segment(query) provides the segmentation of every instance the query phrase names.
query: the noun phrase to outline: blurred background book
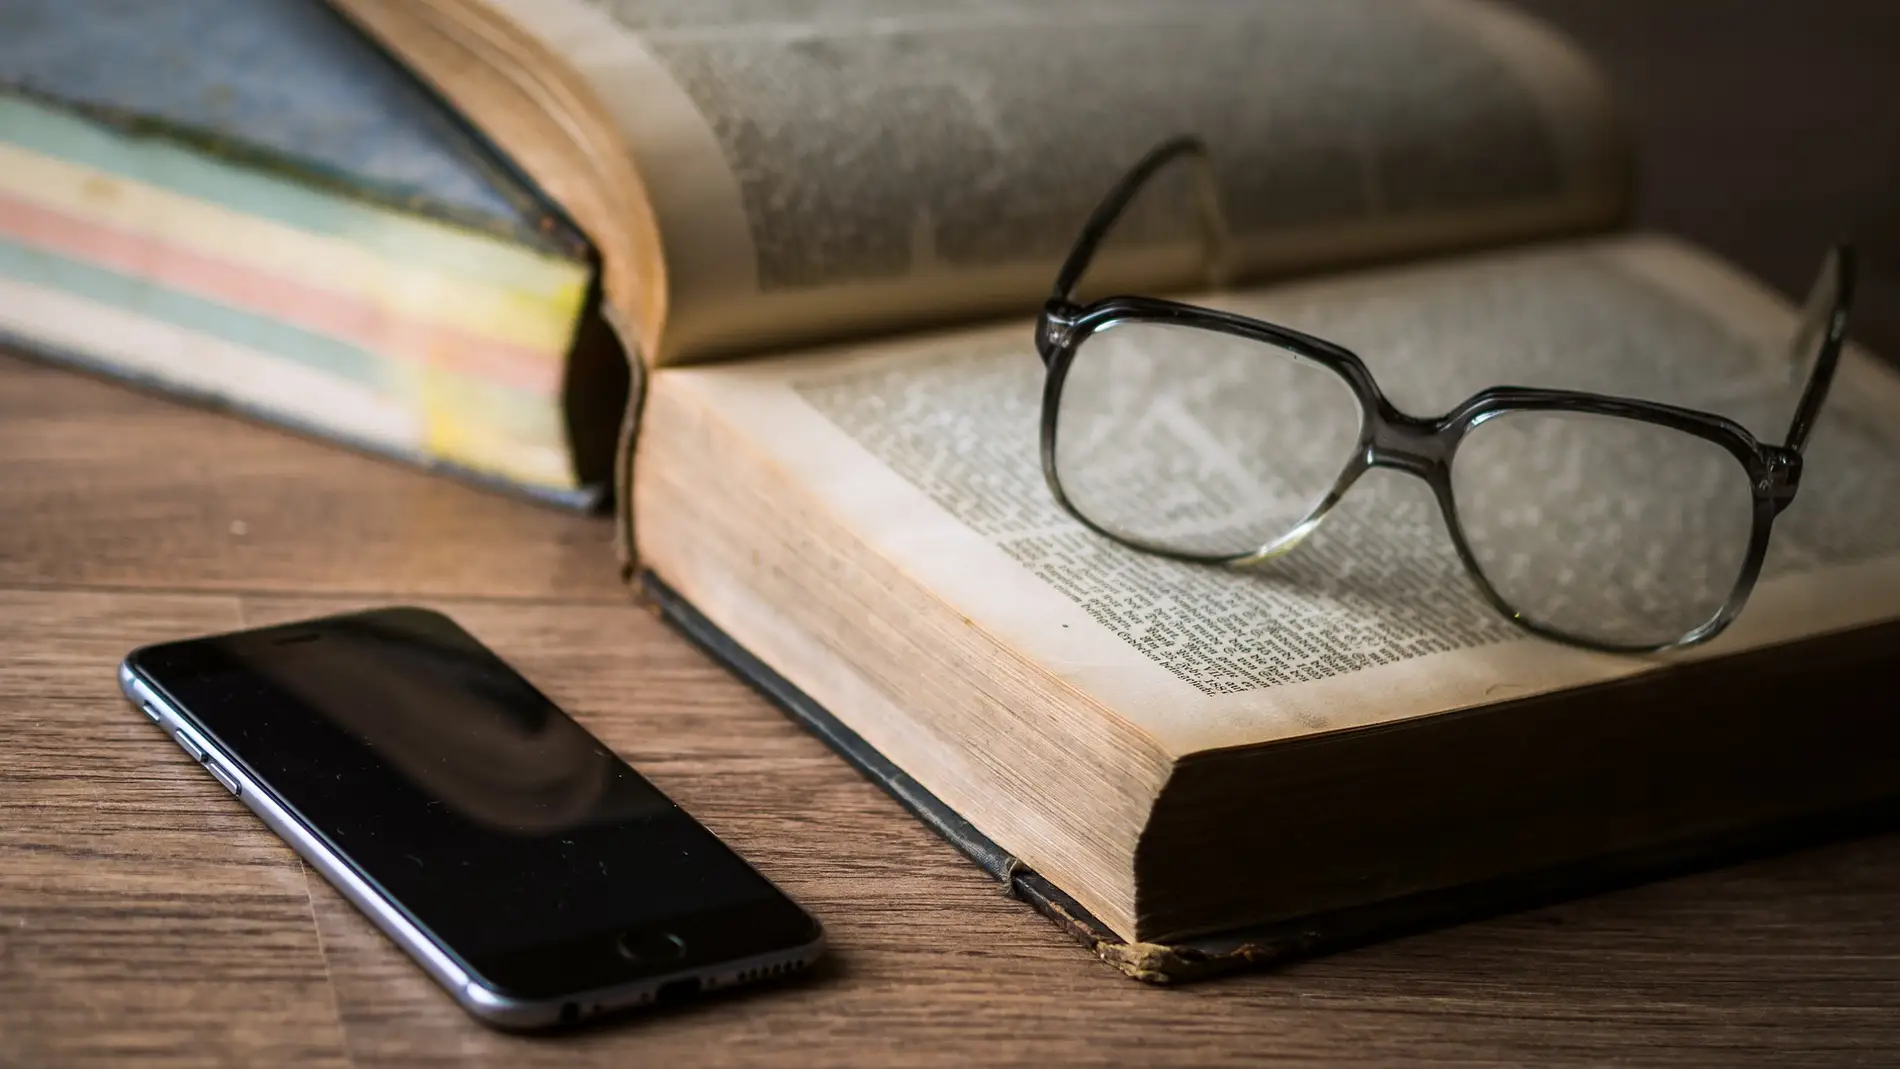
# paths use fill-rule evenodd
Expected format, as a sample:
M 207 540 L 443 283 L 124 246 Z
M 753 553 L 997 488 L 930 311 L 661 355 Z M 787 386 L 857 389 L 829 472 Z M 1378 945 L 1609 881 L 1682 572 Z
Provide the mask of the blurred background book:
M 624 360 L 598 333 L 584 329 L 594 298 L 594 265 L 587 241 L 470 128 L 325 5 L 307 0 L 13 0 L 0 7 L 0 334 L 28 349 L 383 453 L 430 464 L 568 504 L 589 505 L 604 495 L 627 384 Z

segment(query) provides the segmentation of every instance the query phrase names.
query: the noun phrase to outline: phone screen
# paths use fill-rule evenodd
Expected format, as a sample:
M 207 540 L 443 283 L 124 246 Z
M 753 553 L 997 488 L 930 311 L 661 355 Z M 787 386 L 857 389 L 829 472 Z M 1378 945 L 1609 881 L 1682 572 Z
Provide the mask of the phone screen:
M 812 938 L 816 925 L 764 878 L 458 625 L 436 613 L 401 608 L 149 648 L 134 655 L 134 669 L 156 684 L 257 781 L 456 957 L 498 989 L 534 996 L 584 983 L 608 984 L 691 959 L 716 958 Z

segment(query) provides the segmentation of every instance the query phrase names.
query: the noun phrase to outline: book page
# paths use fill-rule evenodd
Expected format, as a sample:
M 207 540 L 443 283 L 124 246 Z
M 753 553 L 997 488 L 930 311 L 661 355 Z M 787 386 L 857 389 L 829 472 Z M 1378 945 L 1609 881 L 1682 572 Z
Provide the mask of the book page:
M 664 262 L 632 272 L 665 290 L 663 321 L 640 323 L 650 361 L 672 363 L 1037 306 L 1089 209 L 1133 161 L 1163 139 L 1192 132 L 1209 143 L 1241 274 L 1256 275 L 1609 224 L 1625 210 L 1626 148 L 1599 81 L 1577 53 L 1522 16 L 1473 0 L 1200 0 L 1073 0 L 1033 5 L 969 0 L 488 0 L 577 73 L 626 138 L 664 241 Z M 1197 283 L 1205 265 L 1184 175 L 1156 189 L 1103 263 L 1101 284 L 1171 290 Z
M 1739 621 L 1713 643 L 1669 656 L 1597 654 L 1528 635 L 1483 601 L 1454 551 L 1437 503 L 1421 481 L 1386 469 L 1367 473 L 1311 537 L 1284 556 L 1244 569 L 1176 562 L 1126 548 L 1086 529 L 1059 508 L 1043 480 L 1037 449 L 1042 369 L 1027 322 L 723 368 L 666 370 L 654 389 L 695 391 L 703 408 L 751 434 L 788 483 L 811 495 L 865 546 L 970 622 L 1145 732 L 1172 755 L 1372 724 L 1620 677 L 1666 664 L 1900 616 L 1900 381 L 1865 355 L 1850 351 L 1809 451 L 1799 497 L 1777 521 L 1764 577 Z M 1327 337 L 1360 353 L 1395 405 L 1431 416 L 1498 382 L 1576 388 L 1672 402 L 1730 415 L 1764 440 L 1780 441 L 1800 388 L 1786 355 L 1796 316 L 1784 302 L 1704 256 L 1658 239 L 1626 239 L 1493 254 L 1210 298 L 1209 303 Z M 1648 457 L 1630 455 L 1622 478 L 1643 479 Z

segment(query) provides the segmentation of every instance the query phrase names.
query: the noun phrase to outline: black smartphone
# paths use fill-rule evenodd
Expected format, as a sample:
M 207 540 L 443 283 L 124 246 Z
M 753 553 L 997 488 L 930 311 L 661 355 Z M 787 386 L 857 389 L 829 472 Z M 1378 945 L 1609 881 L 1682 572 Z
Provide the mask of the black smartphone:
M 119 669 L 122 691 L 243 801 L 479 1019 L 505 1027 L 534 1028 L 578 1021 L 596 1014 L 773 977 L 807 967 L 823 952 L 823 932 L 813 918 L 451 619 L 430 610 L 390 608 L 140 648 Z

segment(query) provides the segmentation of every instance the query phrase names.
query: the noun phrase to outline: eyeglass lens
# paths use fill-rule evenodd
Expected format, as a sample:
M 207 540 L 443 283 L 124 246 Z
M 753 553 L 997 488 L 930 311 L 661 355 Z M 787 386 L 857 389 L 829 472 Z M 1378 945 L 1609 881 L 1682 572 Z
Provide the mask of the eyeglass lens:
M 1198 557 L 1233 557 L 1292 545 L 1335 490 L 1359 447 L 1364 407 L 1339 373 L 1273 344 L 1197 327 L 1134 321 L 1100 329 L 1080 343 L 1063 384 L 1055 425 L 1055 469 L 1069 503 L 1092 524 L 1135 546 Z M 1754 500 L 1746 467 L 1726 449 L 1700 437 L 1646 421 L 1575 413 L 1520 411 L 1492 417 L 1471 429 L 1456 451 L 1451 476 L 1458 523 L 1479 572 L 1514 613 L 1548 630 L 1603 645 L 1637 647 L 1671 644 L 1715 618 L 1737 584 L 1752 537 Z
M 1504 602 L 1530 621 L 1557 632 L 1605 645 L 1639 647 L 1673 643 L 1715 618 L 1738 582 L 1752 537 L 1755 505 L 1747 468 L 1726 449 L 1706 439 L 1658 424 L 1617 417 L 1569 412 L 1521 411 L 1494 417 L 1472 429 L 1457 449 L 1452 466 L 1453 496 L 1465 540 L 1481 573 Z
M 1259 341 L 1193 327 L 1134 321 L 1095 331 L 1079 348 L 1064 380 L 1055 430 L 1055 466 L 1063 491 L 1077 511 L 1110 534 L 1140 546 L 1194 556 L 1231 557 L 1259 550 L 1294 533 L 1332 491 L 1354 451 L 1361 432 L 1362 407 L 1348 384 L 1331 370 Z

